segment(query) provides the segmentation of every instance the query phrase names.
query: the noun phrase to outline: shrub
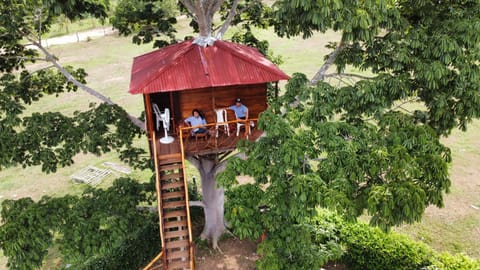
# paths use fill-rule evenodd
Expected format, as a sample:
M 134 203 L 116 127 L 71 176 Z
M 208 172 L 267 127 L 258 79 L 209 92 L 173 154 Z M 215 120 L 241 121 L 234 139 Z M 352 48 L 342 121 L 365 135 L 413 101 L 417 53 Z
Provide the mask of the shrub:
M 380 229 L 372 227 L 366 224 L 356 223 L 354 224 L 346 224 L 341 230 L 342 243 L 346 245 L 347 251 L 344 255 L 343 260 L 351 269 L 410 269 L 420 269 L 430 265 L 429 259 L 433 255 L 433 251 L 423 244 L 415 242 L 402 235 L 394 233 L 383 233 Z
M 115 247 L 107 251 L 103 254 L 93 257 L 86 261 L 81 265 L 72 265 L 69 269 L 84 270 L 92 270 L 101 269 L 106 270 L 129 269 L 139 269 L 145 265 L 160 252 L 161 248 L 160 246 L 159 227 L 156 219 L 145 220 L 146 223 L 144 227 L 139 229 L 126 238 Z
M 426 269 L 433 270 L 473 270 L 480 270 L 480 260 L 474 260 L 462 254 L 453 255 L 446 253 L 437 254 L 432 260 L 432 265 Z

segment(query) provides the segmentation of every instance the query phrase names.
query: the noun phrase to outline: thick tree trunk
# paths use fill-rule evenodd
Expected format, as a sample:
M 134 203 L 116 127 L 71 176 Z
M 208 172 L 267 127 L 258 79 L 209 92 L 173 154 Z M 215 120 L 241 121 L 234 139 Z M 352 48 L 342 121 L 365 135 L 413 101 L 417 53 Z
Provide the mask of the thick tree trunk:
M 216 160 L 205 156 L 195 157 L 195 160 L 189 159 L 194 166 L 199 170 L 201 178 L 203 202 L 204 207 L 205 223 L 203 231 L 201 234 L 201 238 L 210 240 L 214 249 L 218 249 L 218 241 L 221 236 L 226 230 L 224 219 L 224 188 L 217 188 L 217 184 L 215 180 L 215 175 L 219 172 L 218 168 L 220 163 Z

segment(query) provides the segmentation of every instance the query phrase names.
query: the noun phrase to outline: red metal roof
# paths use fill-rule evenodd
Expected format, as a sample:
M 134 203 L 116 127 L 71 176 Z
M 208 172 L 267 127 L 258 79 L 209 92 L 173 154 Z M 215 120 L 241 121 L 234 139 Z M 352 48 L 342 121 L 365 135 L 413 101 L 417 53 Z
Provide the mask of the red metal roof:
M 289 79 L 289 77 L 254 48 L 234 43 L 218 40 L 211 46 L 203 47 L 195 44 L 190 40 L 163 48 L 134 58 L 131 75 L 130 88 L 129 92 L 133 94 L 178 91 L 182 90 L 235 85 L 255 84 Z

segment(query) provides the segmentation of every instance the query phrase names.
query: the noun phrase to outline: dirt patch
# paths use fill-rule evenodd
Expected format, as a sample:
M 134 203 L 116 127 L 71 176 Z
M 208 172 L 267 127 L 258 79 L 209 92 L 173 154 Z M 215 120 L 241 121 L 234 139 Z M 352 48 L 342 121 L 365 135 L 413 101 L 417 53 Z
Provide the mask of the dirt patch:
M 241 240 L 237 238 L 231 238 L 220 241 L 219 246 L 222 252 L 212 250 L 205 246 L 196 245 L 195 264 L 195 269 L 200 270 L 252 270 L 257 269 L 255 263 L 259 256 L 256 252 L 257 242 L 249 240 Z M 321 268 L 325 270 L 347 270 L 346 266 L 339 263 L 331 262 Z
M 204 246 L 197 245 L 196 252 L 196 257 L 195 268 L 199 270 L 213 270 L 217 269 L 226 270 L 251 270 L 255 269 L 255 262 L 258 258 L 256 251 L 257 243 L 249 240 L 240 240 L 236 238 L 231 238 L 220 241 L 219 246 L 222 252 L 216 251 Z

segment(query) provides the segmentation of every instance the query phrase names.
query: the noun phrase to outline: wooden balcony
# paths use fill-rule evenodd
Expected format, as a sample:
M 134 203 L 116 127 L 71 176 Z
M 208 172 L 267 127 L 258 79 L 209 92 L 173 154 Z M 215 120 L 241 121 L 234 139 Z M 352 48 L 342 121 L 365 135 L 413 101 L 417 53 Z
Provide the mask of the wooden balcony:
M 158 146 L 157 152 L 161 160 L 162 159 L 168 159 L 170 155 L 175 155 L 176 153 L 180 153 L 180 137 L 182 140 L 185 155 L 206 155 L 233 151 L 236 147 L 238 142 L 243 139 L 246 139 L 250 141 L 256 141 L 263 133 L 263 131 L 257 129 L 256 119 L 247 119 L 245 125 L 240 128 L 239 136 L 236 135 L 236 121 L 228 121 L 230 132 L 229 136 L 226 131 L 224 131 L 222 127 L 219 127 L 217 137 L 216 124 L 210 124 L 206 125 L 207 133 L 203 135 L 191 136 L 191 129 L 195 127 L 180 127 L 176 134 L 170 134 L 170 136 L 174 137 L 174 141 L 169 144 L 163 144 L 158 141 L 156 145 Z M 164 136 L 163 131 L 159 131 L 157 135 L 157 140 L 160 140 Z M 250 121 L 254 121 L 255 127 L 251 128 L 250 125 Z

